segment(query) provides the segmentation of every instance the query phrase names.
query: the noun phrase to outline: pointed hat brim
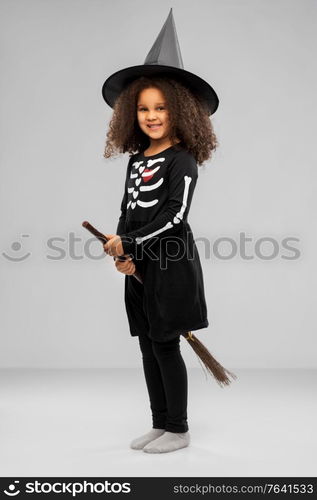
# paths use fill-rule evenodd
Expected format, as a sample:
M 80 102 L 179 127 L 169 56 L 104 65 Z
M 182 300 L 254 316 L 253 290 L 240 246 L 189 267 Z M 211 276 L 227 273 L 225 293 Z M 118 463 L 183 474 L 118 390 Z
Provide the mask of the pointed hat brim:
M 213 88 L 206 81 L 194 74 L 184 69 L 166 65 L 154 64 L 142 64 L 125 68 L 114 73 L 104 82 L 102 89 L 102 94 L 105 101 L 112 109 L 117 98 L 126 86 L 136 79 L 142 76 L 162 76 L 171 77 L 179 81 L 183 84 L 188 87 L 190 91 L 203 99 L 207 105 L 210 116 L 217 110 L 219 104 L 219 100 L 217 95 Z

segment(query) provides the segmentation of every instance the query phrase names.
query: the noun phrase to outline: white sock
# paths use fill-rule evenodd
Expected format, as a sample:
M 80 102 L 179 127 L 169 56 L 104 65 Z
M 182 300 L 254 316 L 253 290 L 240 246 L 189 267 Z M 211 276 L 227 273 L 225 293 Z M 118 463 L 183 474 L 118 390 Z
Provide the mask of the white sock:
M 133 449 L 141 449 L 146 445 L 160 436 L 165 432 L 165 429 L 156 428 L 152 428 L 149 432 L 135 439 L 130 443 L 130 447 Z
M 165 431 L 161 436 L 147 444 L 143 449 L 144 452 L 153 453 L 161 453 L 173 451 L 188 446 L 190 442 L 190 436 L 188 431 L 184 433 L 176 433 Z

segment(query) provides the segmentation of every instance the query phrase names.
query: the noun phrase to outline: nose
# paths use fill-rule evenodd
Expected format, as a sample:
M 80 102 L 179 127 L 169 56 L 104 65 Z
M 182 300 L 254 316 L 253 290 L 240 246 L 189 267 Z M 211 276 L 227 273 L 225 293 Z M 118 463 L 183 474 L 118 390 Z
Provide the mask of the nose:
M 148 111 L 147 115 L 147 119 L 149 120 L 153 120 L 156 119 L 156 112 L 155 110 L 153 111 Z

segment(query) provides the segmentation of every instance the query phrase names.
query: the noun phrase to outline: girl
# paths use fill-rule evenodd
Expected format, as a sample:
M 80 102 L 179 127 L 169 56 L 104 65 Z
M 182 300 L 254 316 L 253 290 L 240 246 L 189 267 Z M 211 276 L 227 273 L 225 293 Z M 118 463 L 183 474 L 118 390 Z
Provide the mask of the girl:
M 213 90 L 204 98 L 178 76 L 186 70 L 170 73 L 155 71 L 151 70 L 124 82 L 113 101 L 105 91 L 113 89 L 108 79 L 103 86 L 103 94 L 107 102 L 115 108 L 109 127 L 104 155 L 108 159 L 117 151 L 130 153 L 127 169 L 120 216 L 116 234 L 105 234 L 109 240 L 104 246 L 106 253 L 114 257 L 117 270 L 125 275 L 124 299 L 131 336 L 138 336 L 152 416 L 152 427 L 149 432 L 133 440 L 130 447 L 152 453 L 170 452 L 188 446 L 190 441 L 187 413 L 187 393 L 188 387 L 186 367 L 180 351 L 180 334 L 208 327 L 207 311 L 202 270 L 198 252 L 190 225 L 187 220 L 198 176 L 198 166 L 208 159 L 218 144 L 209 117 L 212 102 L 213 110 L 219 105 Z M 133 275 L 136 271 L 142 276 L 142 284 Z M 124 263 L 115 258 L 123 255 L 128 258 Z M 163 66 L 157 65 L 156 69 L 161 70 Z

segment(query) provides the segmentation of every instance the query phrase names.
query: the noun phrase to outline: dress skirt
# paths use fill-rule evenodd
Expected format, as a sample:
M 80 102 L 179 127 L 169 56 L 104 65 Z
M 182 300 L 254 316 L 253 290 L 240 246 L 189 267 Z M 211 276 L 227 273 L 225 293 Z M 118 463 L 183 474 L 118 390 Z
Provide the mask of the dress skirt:
M 203 274 L 199 255 L 189 223 L 185 222 L 183 231 L 176 236 L 168 236 L 161 240 L 159 246 L 152 246 L 153 253 L 160 258 L 153 258 L 147 255 L 133 261 L 142 278 L 142 284 L 132 275 L 125 275 L 125 285 L 124 290 L 126 311 L 130 329 L 131 336 L 136 336 L 140 334 L 146 334 L 154 340 L 163 342 L 173 339 L 183 333 L 208 327 L 207 310 L 204 289 Z

